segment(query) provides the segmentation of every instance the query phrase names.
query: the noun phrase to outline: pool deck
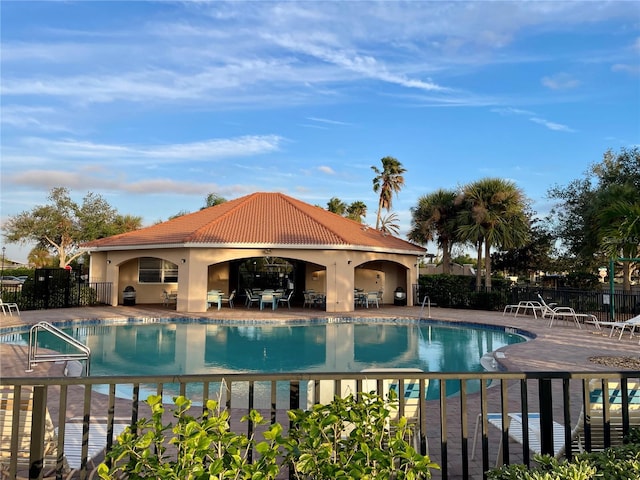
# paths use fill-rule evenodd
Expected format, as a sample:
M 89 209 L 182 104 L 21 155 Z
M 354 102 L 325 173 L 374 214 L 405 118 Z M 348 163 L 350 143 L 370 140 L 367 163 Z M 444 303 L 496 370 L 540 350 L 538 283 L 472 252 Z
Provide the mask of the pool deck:
M 556 321 L 552 327 L 548 327 L 548 320 L 527 315 L 515 317 L 511 314 L 503 315 L 499 312 L 451 309 L 431 307 L 431 319 L 457 323 L 471 323 L 515 327 L 535 334 L 536 338 L 528 342 L 505 347 L 500 350 L 505 357 L 498 360 L 507 371 L 604 371 L 612 369 L 588 360 L 594 356 L 619 356 L 640 358 L 640 347 L 637 336 L 631 339 L 627 332 L 621 341 L 616 337 L 610 339 L 608 327 L 600 333 L 590 325 L 578 329 L 572 321 Z M 72 320 L 93 320 L 106 319 L 188 317 L 233 320 L 254 320 L 288 321 L 309 318 L 421 318 L 429 315 L 419 307 L 384 306 L 380 308 L 359 308 L 354 312 L 343 314 L 328 314 L 320 309 L 280 308 L 274 311 L 266 309 L 261 311 L 257 308 L 247 309 L 244 305 L 194 314 L 176 313 L 175 309 L 158 305 L 140 305 L 142 306 L 94 307 L 31 311 L 22 312 L 20 316 L 0 316 L 0 328 L 23 325 L 31 325 L 41 321 L 53 323 Z M 23 349 L 0 344 L 0 375 L 4 377 L 25 376 L 25 353 Z M 41 365 L 31 375 L 55 375 L 57 365 Z
M 609 337 L 609 329 L 599 333 L 591 325 L 578 329 L 573 322 L 560 321 L 548 328 L 548 320 L 527 315 L 504 315 L 500 312 L 448 309 L 433 307 L 430 315 L 432 319 L 454 323 L 495 325 L 516 328 L 535 334 L 535 339 L 501 348 L 500 363 L 507 371 L 567 371 L 574 372 L 631 370 L 640 377 L 637 367 L 609 367 L 591 362 L 589 357 L 602 356 L 640 358 L 640 347 L 637 336 L 631 339 L 627 332 L 622 340 Z M 175 309 L 158 305 L 140 305 L 142 306 L 95 307 L 21 312 L 20 316 L 0 316 L 0 328 L 34 324 L 42 320 L 53 323 L 74 320 L 84 320 L 181 317 L 255 321 L 266 320 L 283 322 L 308 318 L 420 318 L 421 307 L 386 306 L 371 309 L 359 308 L 354 312 L 343 314 L 329 314 L 319 309 L 285 308 L 271 310 L 247 309 L 244 305 L 196 314 L 176 313 Z M 0 376 L 5 378 L 31 376 L 62 376 L 62 364 L 38 364 L 30 375 L 25 373 L 26 347 L 0 344 Z M 449 479 L 463 479 L 460 461 L 463 452 L 460 441 L 460 432 L 453 429 L 449 436 L 448 458 Z M 426 434 L 431 443 L 429 448 L 433 461 L 440 463 L 438 440 L 440 436 L 438 421 L 429 421 Z M 470 460 L 467 479 L 482 479 L 481 455 L 476 455 L 475 460 Z M 500 411 L 500 388 L 491 388 L 488 397 L 490 411 Z M 461 409 L 459 399 L 453 398 L 447 401 L 447 417 L 460 418 Z M 469 435 L 473 435 L 474 422 L 479 410 L 471 400 L 467 408 L 470 421 Z M 493 451 L 498 443 L 499 432 L 496 428 L 490 430 L 491 465 L 495 459 Z M 517 452 L 519 445 L 513 445 L 511 461 L 515 462 L 521 457 Z M 529 392 L 532 406 L 537 392 L 535 386 Z M 580 405 L 579 392 L 572 392 L 576 405 Z M 77 395 L 81 399 L 81 393 L 70 391 L 70 401 Z M 517 397 L 517 385 L 510 385 L 513 395 Z M 558 403 L 554 408 L 560 416 L 562 405 Z M 440 478 L 439 471 L 433 471 L 433 479 Z M 438 415 L 436 406 L 429 414 Z M 92 400 L 92 411 L 94 402 L 101 402 L 98 397 Z M 421 316 L 428 317 L 426 308 Z

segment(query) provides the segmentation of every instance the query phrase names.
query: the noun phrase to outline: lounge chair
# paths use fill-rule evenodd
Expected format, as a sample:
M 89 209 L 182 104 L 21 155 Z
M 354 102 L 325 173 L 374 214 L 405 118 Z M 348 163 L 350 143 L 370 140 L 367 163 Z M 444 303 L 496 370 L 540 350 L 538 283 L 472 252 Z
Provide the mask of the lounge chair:
M 548 326 L 551 327 L 556 318 L 560 318 L 564 319 L 567 318 L 572 319 L 578 328 L 581 329 L 582 327 L 582 322 L 594 324 L 598 330 L 600 325 L 596 316 L 592 314 L 580 313 L 576 313 L 574 309 L 570 307 L 555 307 L 551 316 L 549 322 Z
M 13 311 L 15 311 L 19 316 L 20 314 L 19 308 L 17 303 L 6 303 L 1 300 L 3 299 L 0 299 L 0 306 L 2 309 L 4 315 L 7 315 L 8 312 L 10 316 L 13 316 Z
M 558 307 L 558 303 L 547 303 L 544 299 L 540 293 L 537 294 L 537 295 L 542 306 L 542 317 L 545 318 L 552 316 L 556 309 L 559 308 L 564 308 L 562 307 Z
M 610 336 L 613 336 L 616 330 L 620 329 L 619 339 L 621 340 L 626 329 L 628 328 L 630 333 L 630 338 L 633 338 L 636 327 L 640 327 L 640 314 L 625 321 L 617 322 L 611 322 L 611 329 Z
M 535 453 L 542 453 L 542 447 L 540 441 L 540 413 L 530 413 L 527 415 L 528 435 L 529 449 Z M 522 413 L 509 413 L 508 416 L 507 428 L 509 437 L 518 443 L 523 445 L 524 439 L 524 423 Z M 553 434 L 554 456 L 558 458 L 565 454 L 565 433 L 563 425 L 554 421 L 553 424 Z M 502 422 L 503 417 L 501 413 L 487 413 L 487 418 L 488 424 L 493 426 L 502 431 L 503 427 Z M 471 456 L 471 459 L 474 459 L 481 418 L 483 418 L 480 413 L 476 420 Z M 501 436 L 496 459 L 496 466 L 502 464 L 502 436 Z
M 574 431 L 575 443 L 578 451 L 602 451 L 608 446 L 622 445 L 623 441 L 622 391 L 620 382 L 616 380 L 607 382 L 608 393 L 607 400 L 609 416 L 608 414 L 609 443 L 605 441 L 605 429 L 604 402 L 602 386 L 602 380 L 594 379 L 589 382 L 589 401 L 587 407 L 588 415 L 585 415 L 585 406 L 581 411 L 577 425 Z M 627 395 L 629 415 L 629 427 L 640 427 L 640 383 L 636 381 L 627 381 Z
M 19 471 L 30 468 L 31 442 L 32 442 L 33 390 L 22 388 L 18 405 L 14 401 L 14 388 L 5 386 L 0 392 L 0 477 L 5 478 L 16 478 Z M 60 460 L 61 475 L 69 479 L 82 468 L 84 423 L 72 420 L 66 422 L 60 432 L 54 427 L 48 409 L 45 409 L 44 437 L 42 439 L 43 452 L 42 469 L 44 476 L 53 476 L 58 468 L 58 460 Z M 86 464 L 93 469 L 97 467 L 96 459 L 106 449 L 108 428 L 106 423 L 92 423 L 88 425 Z M 113 438 L 117 437 L 127 426 L 123 423 L 112 423 Z M 64 455 L 58 455 L 58 433 L 63 436 Z M 14 429 L 14 418 L 18 418 L 18 427 Z

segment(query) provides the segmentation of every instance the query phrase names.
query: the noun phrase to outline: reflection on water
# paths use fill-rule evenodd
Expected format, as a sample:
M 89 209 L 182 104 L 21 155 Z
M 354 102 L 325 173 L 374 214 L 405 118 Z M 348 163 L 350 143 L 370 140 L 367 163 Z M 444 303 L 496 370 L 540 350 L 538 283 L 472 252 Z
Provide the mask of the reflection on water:
M 360 323 L 333 323 L 306 325 L 284 325 L 246 326 L 193 323 L 169 323 L 79 326 L 63 329 L 70 335 L 91 348 L 92 356 L 91 368 L 92 376 L 109 375 L 167 375 L 246 372 L 358 372 L 367 368 L 416 368 L 431 372 L 474 372 L 483 370 L 479 359 L 486 353 L 495 350 L 505 345 L 522 341 L 520 336 L 494 330 L 410 324 Z M 63 352 L 67 352 L 70 346 L 43 331 L 38 337 L 40 347 Z M 0 342 L 28 342 L 28 332 L 21 339 L 15 335 L 0 337 Z M 439 386 L 437 381 L 431 381 L 428 394 L 429 398 L 437 398 Z M 447 394 L 454 394 L 458 389 L 458 381 L 447 384 Z

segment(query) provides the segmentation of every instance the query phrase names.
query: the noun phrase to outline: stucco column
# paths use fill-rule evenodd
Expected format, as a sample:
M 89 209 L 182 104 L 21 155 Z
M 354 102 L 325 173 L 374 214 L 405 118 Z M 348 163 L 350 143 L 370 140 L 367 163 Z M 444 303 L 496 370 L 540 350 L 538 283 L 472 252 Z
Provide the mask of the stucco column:
M 326 312 L 352 312 L 354 309 L 353 289 L 354 269 L 353 263 L 348 260 L 339 257 L 336 261 L 326 266 L 326 289 L 327 287 L 326 308 Z
M 207 271 L 208 267 L 206 263 L 197 259 L 195 255 L 189 252 L 186 257 L 184 263 L 178 263 L 178 276 L 179 280 L 178 289 L 178 296 L 176 310 L 182 312 L 193 312 L 195 313 L 206 312 L 207 307 L 206 303 L 207 281 Z
M 115 264 L 112 260 L 106 260 L 106 281 L 112 284 L 111 292 L 110 305 L 113 306 L 118 306 L 119 286 L 119 266 Z

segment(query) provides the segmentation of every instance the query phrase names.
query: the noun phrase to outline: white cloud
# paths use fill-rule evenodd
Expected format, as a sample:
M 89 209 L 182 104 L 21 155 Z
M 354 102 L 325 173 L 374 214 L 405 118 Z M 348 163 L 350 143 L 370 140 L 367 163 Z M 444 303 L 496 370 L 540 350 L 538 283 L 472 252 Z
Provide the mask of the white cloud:
M 574 78 L 570 75 L 566 73 L 560 73 L 550 76 L 546 76 L 542 78 L 542 84 L 547 87 L 553 90 L 559 90 L 572 89 L 578 87 L 581 83 L 580 81 Z
M 318 169 L 321 172 L 330 175 L 335 175 L 336 172 L 330 167 L 328 166 L 319 166 Z
M 529 119 L 535 123 L 542 125 L 551 130 L 557 131 L 570 132 L 576 132 L 568 126 L 553 122 L 547 120 L 542 118 L 537 117 L 533 117 Z

